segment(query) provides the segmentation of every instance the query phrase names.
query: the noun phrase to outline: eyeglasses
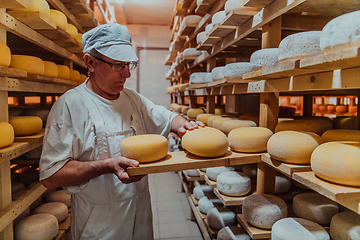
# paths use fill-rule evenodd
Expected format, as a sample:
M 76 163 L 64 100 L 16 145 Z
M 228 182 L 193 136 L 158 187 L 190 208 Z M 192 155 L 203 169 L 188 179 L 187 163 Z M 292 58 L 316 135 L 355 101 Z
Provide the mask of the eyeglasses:
M 92 56 L 96 59 L 102 62 L 106 63 L 111 66 L 112 70 L 117 71 L 122 71 L 127 65 L 129 68 L 129 70 L 133 70 L 136 69 L 138 62 L 135 61 L 126 63 L 112 63 L 102 59 L 95 56 Z

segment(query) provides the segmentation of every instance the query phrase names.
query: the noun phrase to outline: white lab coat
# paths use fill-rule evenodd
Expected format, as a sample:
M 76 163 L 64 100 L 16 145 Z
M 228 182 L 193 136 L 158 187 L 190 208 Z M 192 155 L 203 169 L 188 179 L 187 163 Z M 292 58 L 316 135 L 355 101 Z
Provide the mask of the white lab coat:
M 40 163 L 40 179 L 44 179 L 52 175 L 70 159 L 75 159 L 81 161 L 96 160 L 120 156 L 120 143 L 125 137 L 147 133 L 155 133 L 166 135 L 170 132 L 172 118 L 177 116 L 163 107 L 155 105 L 144 97 L 129 89 L 124 89 L 117 100 L 111 101 L 103 98 L 90 91 L 85 83 L 65 93 L 55 104 L 49 116 L 44 138 L 43 151 Z M 147 176 L 137 183 L 124 184 L 113 174 L 105 174 L 80 185 L 65 188 L 72 196 L 72 213 L 71 230 L 73 239 L 109 239 L 140 240 L 153 239 L 152 218 Z

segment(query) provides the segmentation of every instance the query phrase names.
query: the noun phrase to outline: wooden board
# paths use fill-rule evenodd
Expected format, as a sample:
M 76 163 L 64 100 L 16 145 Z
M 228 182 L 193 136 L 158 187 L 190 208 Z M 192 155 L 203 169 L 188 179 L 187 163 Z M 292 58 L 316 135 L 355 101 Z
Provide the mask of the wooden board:
M 214 181 L 210 179 L 209 179 L 207 175 L 204 176 L 205 183 L 209 186 L 214 189 L 214 187 L 215 189 L 217 185 L 216 181 Z
M 30 74 L 25 77 L 26 78 L 20 78 L 22 79 L 36 82 L 53 83 L 61 85 L 72 86 L 76 86 L 80 84 L 78 82 L 65 79 L 56 78 L 43 76 L 44 75 L 38 75 Z
M 191 196 L 190 196 L 195 206 L 198 206 L 198 201 L 193 195 L 192 193 Z
M 211 239 L 216 239 L 217 237 L 217 233 L 218 235 L 219 230 L 213 228 L 209 226 L 207 219 L 207 218 L 203 220 L 206 226 L 210 236 L 213 238 Z
M 261 229 L 253 226 L 247 223 L 247 222 L 243 216 L 242 214 L 237 214 L 237 219 L 241 225 L 246 231 L 250 236 L 253 239 L 267 239 L 271 238 L 271 230 Z
M 0 162 L 10 160 L 17 157 L 21 155 L 27 151 L 29 147 L 29 143 L 27 142 L 13 142 L 12 144 L 6 147 L 0 148 Z
M 27 77 L 27 72 L 23 70 L 12 68 L 1 66 L 0 67 L 0 76 L 3 77 Z
M 196 209 L 198 213 L 198 214 L 201 218 L 201 219 L 205 220 L 203 219 L 207 219 L 207 215 L 203 214 L 199 209 L 197 206 Z
M 182 171 L 182 172 L 185 177 L 187 181 L 200 181 L 204 179 L 204 177 L 202 176 L 195 176 L 197 177 L 193 176 L 190 176 L 188 175 L 186 170 Z
M 203 46 L 212 46 L 219 42 L 222 38 L 217 36 L 208 36 L 208 37 L 201 45 L 201 46 L 205 45 Z
M 25 8 L 27 5 L 27 1 L 29 0 L 1 0 L 0 3 L 0 8 Z
M 243 196 L 238 197 L 223 195 L 225 194 L 220 193 L 218 189 L 216 188 L 213 189 L 215 195 L 220 199 L 224 206 L 235 206 L 242 205 L 243 202 L 245 198 L 249 196 L 255 192 L 253 191 Z
M 306 186 L 327 197 L 350 209 L 351 210 L 356 212 L 360 214 L 360 187 L 353 187 L 335 184 L 324 180 L 317 177 L 314 172 L 310 171 L 306 172 L 302 172 L 294 173 L 293 178 L 295 180 Z
M 243 8 L 238 10 L 232 11 L 229 13 L 227 15 L 225 19 L 222 23 L 223 26 L 235 26 L 237 27 L 241 25 L 261 10 L 261 8 L 251 7 L 243 7 Z
M 21 136 L 15 137 L 14 142 L 41 142 L 41 143 L 43 142 L 44 132 L 45 134 L 45 129 L 42 129 L 39 133 L 27 136 Z
M 63 222 L 59 223 L 59 230 L 68 230 L 70 228 L 71 214 L 72 213 L 68 213 L 68 216 L 67 217 Z
M 77 2 L 74 2 L 70 3 L 65 3 L 64 5 L 71 13 L 75 15 L 75 14 L 82 13 L 88 14 L 88 12 L 87 8 L 84 4 L 80 2 L 76 3 Z
M 217 25 L 213 27 L 209 34 L 209 37 L 214 37 L 223 38 L 227 36 L 232 32 L 235 31 L 236 27 L 232 26 L 229 26 Z
M 48 29 L 49 30 L 55 30 L 56 28 L 56 24 L 48 17 L 37 11 L 28 12 L 22 11 L 7 11 L 8 15 L 9 14 L 21 22 L 33 29 L 38 30 Z
M 98 26 L 98 21 L 96 19 L 92 19 L 87 17 L 76 17 L 76 19 L 80 25 L 84 28 L 93 28 L 97 26 Z
M 40 34 L 51 40 L 55 40 L 58 41 L 63 40 L 67 40 L 71 38 L 70 34 L 68 33 L 63 29 L 58 26 L 57 27 L 57 28 L 53 30 L 48 29 L 46 30 L 37 30 Z
M 244 6 L 257 7 L 263 8 L 267 6 L 275 0 L 243 0 L 243 2 Z

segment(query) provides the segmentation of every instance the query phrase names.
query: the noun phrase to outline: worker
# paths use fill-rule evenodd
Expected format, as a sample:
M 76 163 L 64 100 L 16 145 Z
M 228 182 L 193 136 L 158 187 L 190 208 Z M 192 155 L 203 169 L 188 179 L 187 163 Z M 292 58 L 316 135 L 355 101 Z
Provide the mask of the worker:
M 166 136 L 172 131 L 182 135 L 187 131 L 204 124 L 191 122 L 159 105 L 156 105 L 146 98 L 133 90 L 124 87 L 125 82 L 131 75 L 130 71 L 136 68 L 138 59 L 132 47 L 130 33 L 126 26 L 114 23 L 99 26 L 83 34 L 83 58 L 88 70 L 88 79 L 82 84 L 66 92 L 55 102 L 48 117 L 43 144 L 43 149 L 40 161 L 40 179 L 43 185 L 48 188 L 64 187 L 67 192 L 71 194 L 71 231 L 72 239 L 103 239 L 142 240 L 153 239 L 152 215 L 149 189 L 147 176 L 128 176 L 127 167 L 136 167 L 140 164 L 134 159 L 130 159 L 120 156 L 120 144 L 123 139 L 130 136 L 144 134 L 159 134 Z

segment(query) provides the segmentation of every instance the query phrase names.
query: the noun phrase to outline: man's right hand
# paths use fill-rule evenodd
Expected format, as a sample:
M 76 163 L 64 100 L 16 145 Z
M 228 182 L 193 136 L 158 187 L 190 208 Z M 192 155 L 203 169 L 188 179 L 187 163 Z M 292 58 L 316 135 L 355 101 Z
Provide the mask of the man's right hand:
M 128 175 L 127 170 L 128 167 L 137 167 L 139 166 L 139 162 L 135 160 L 124 157 L 116 157 L 118 158 L 114 158 L 108 159 L 109 163 L 109 167 L 114 174 L 118 177 L 121 182 L 126 184 L 138 181 L 142 179 L 145 175 L 131 176 Z

